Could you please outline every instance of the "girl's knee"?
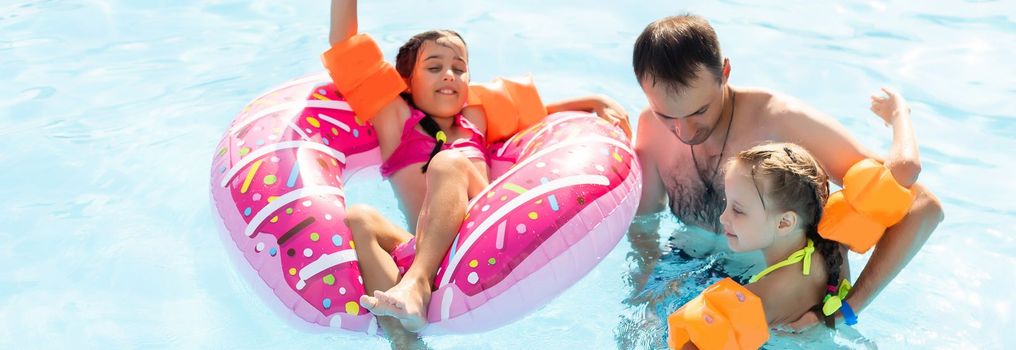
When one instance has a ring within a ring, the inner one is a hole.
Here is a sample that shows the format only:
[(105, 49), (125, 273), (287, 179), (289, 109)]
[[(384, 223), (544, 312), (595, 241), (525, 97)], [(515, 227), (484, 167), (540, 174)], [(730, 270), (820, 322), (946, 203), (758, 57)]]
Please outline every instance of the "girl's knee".
[(435, 155), (428, 166), (427, 174), (428, 178), (435, 176), (451, 176), (449, 175), (462, 176), (472, 164), (467, 157), (457, 150), (451, 149), (442, 151)]
[(357, 231), (368, 226), (378, 214), (376, 210), (366, 205), (358, 204), (346, 208), (346, 214), (344, 221), (349, 228), (355, 233)]

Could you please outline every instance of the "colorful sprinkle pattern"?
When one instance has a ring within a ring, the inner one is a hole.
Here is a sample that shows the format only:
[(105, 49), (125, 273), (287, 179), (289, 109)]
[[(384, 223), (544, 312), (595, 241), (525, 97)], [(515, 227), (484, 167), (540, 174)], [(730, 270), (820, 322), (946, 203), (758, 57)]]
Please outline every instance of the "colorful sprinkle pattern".
[[(378, 149), (371, 126), (358, 122), (331, 86), (314, 81), (273, 91), (252, 102), (234, 121), (234, 127), (225, 136), (214, 160), (213, 192), (222, 191), (226, 202), (231, 202), (235, 208), (233, 213), (220, 213), (224, 217), (238, 213), (243, 217), (243, 227), (230, 227), (238, 247), (250, 249), (243, 253), (252, 266), (260, 266), (259, 273), (263, 278), (277, 274), (300, 299), (316, 309), (322, 317), (311, 317), (312, 322), (337, 314), (370, 317), (357, 303), (363, 288), (349, 230), (342, 222), (345, 211), (344, 198), (341, 194), (345, 164), (348, 156)], [(323, 187), (332, 188), (325, 194), (308, 192), (299, 196), (298, 190)], [(322, 107), (318, 104), (301, 106), (301, 101), (325, 101), (333, 104)], [(236, 233), (251, 225), (255, 225), (250, 236)], [(328, 145), (328, 149), (304, 147), (310, 143)], [(226, 187), (221, 186), (222, 177), (235, 172), (231, 179), (225, 179)], [(271, 109), (288, 103), (295, 107), (287, 109)], [(280, 295), (287, 305), (295, 301)], [(263, 219), (258, 223), (254, 214), (263, 214)], [(281, 273), (272, 274), (265, 269), (278, 269)], [(272, 203), (285, 198), (287, 203)], [(276, 283), (265, 279), (270, 286)]]
[[(320, 79), (305, 79), (277, 89), (256, 99), (241, 112), (217, 148), (212, 165), (213, 198), (230, 236), (250, 264), (281, 301), (302, 319), (321, 325), (365, 332), (375, 327), (371, 316), (356, 303), (364, 291), (349, 230), (344, 224), (343, 175), (369, 164), (353, 164), (355, 158), (377, 152), (377, 141), (371, 125), (358, 121), (331, 86)], [(546, 248), (545, 242), (556, 235), (570, 242), (582, 239), (587, 232), (562, 232), (560, 228), (590, 211), (601, 220), (629, 195), (638, 198), (640, 189), (632, 183), (641, 176), (627, 139), (614, 127), (586, 113), (553, 116), (492, 149), (496, 162), (505, 166), (493, 169), (492, 177), (499, 176), (470, 206), (465, 221), (437, 276), (435, 296), (445, 292), (458, 294), (459, 298), (494, 297), (509, 286), (527, 273), (514, 270), (528, 260), (548, 261), (572, 244)], [(429, 314), (436, 330), (444, 318), (460, 315), (479, 305), (452, 308), (446, 300), (433, 300)], [(413, 249), (402, 249), (410, 258), (398, 260), (402, 269), (409, 266)], [(527, 310), (535, 309), (548, 300), (530, 300)], [(615, 244), (624, 231), (615, 229), (609, 240)]]
[[(468, 218), (456, 242), (461, 246), (470, 236), (479, 235), (468, 251), (455, 252), (481, 261), (497, 263), (474, 264), (472, 260), (463, 259), (448, 279), (467, 295), (475, 295), (497, 284), (549, 237), (558, 233), (558, 229), (595, 200), (620, 185), (631, 174), (634, 155), (622, 149), (627, 143), (617, 129), (589, 115), (565, 120), (550, 118), (528, 130), (540, 130), (540, 133), (529, 132), (530, 138), (520, 137), (523, 142), (546, 145), (519, 154), (520, 158), (511, 162), (526, 165), (493, 182), (468, 211)], [(499, 217), (492, 217), (502, 207), (530, 191), (544, 188), (555, 183), (590, 175), (603, 177), (607, 184), (579, 183), (550, 190), (525, 201), (519, 208)], [(602, 139), (613, 139), (620, 144), (589, 142), (563, 142), (558, 140), (579, 140), (581, 136), (588, 140), (588, 135), (608, 135)], [(482, 232), (469, 230), (485, 220), (493, 222)], [(500, 234), (499, 223), (507, 223), (506, 227), (515, 227), (510, 233)], [(475, 272), (479, 277), (476, 283), (470, 283), (468, 275)], [(442, 281), (447, 269), (443, 269), (436, 280)], [(602, 208), (606, 212), (611, 208)]]

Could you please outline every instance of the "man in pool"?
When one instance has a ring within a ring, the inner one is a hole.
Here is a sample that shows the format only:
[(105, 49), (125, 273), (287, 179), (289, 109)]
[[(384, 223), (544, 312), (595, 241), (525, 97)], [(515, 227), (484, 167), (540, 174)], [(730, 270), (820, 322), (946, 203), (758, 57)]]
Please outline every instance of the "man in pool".
[[(688, 234), (702, 237), (684, 237), (679, 241), (692, 242), (678, 248), (693, 255), (727, 249), (719, 217), (725, 206), (721, 164), (732, 155), (767, 141), (797, 143), (813, 154), (835, 183), (840, 184), (848, 167), (865, 158), (881, 159), (878, 155), (864, 148), (834, 119), (791, 98), (765, 90), (736, 87), (728, 84), (731, 67), (729, 59), (722, 57), (716, 33), (705, 19), (691, 14), (664, 18), (649, 24), (635, 42), (633, 57), (634, 71), (650, 105), (640, 114), (635, 146), (643, 171), (643, 189), (637, 217), (630, 230), (629, 237), (645, 269), (651, 269), (652, 263), (660, 254), (658, 243), (659, 215), (649, 215), (668, 209), (686, 225), (699, 227), (705, 230), (687, 230)], [(847, 300), (858, 311), (864, 308), (914, 256), (944, 216), (941, 204), (929, 190), (918, 183), (911, 187), (917, 195), (908, 215), (897, 224), (888, 228), (876, 246)], [(807, 313), (789, 326), (797, 331), (818, 324), (819, 318), (813, 313)], [(919, 172), (919, 163), (907, 164), (915, 174)]]

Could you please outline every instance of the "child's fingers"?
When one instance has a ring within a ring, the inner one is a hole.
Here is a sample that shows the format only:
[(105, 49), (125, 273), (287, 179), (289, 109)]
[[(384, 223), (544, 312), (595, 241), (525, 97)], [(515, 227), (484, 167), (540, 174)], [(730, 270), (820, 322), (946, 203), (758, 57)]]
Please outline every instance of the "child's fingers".
[(888, 87), (882, 87), (881, 90), (887, 94), (890, 98), (897, 98), (899, 95), (896, 91)]
[(888, 101), (889, 100), (883, 97), (879, 97), (873, 96), (871, 101), (871, 105), (874, 106), (880, 106), (885, 105)]
[(611, 109), (611, 113), (612, 118), (616, 124), (620, 124), (623, 119), (624, 121), (624, 116), (619, 112), (615, 110)]
[(626, 135), (627, 137), (631, 138), (632, 136), (632, 132), (630, 124), (627, 118), (625, 117), (620, 117), (619, 115), (619, 118), (616, 124)]
[(611, 108), (605, 108), (600, 110), (598, 114), (604, 119), (614, 125), (618, 125), (623, 119), (619, 112)]

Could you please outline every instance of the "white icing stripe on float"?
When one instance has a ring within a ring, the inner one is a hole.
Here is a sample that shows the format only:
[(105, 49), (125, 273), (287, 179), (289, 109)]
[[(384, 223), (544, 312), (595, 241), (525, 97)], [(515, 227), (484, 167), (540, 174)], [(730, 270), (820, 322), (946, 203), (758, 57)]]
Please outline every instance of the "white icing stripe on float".
[(232, 166), (227, 174), (222, 180), (220, 186), (227, 187), (229, 182), (246, 166), (261, 157), (275, 151), (294, 148), (308, 148), (328, 154), (340, 162), (345, 163), (346, 159), (343, 153), (331, 148), (315, 142), (303, 141), (286, 141), (264, 146), (257, 149), (243, 158), (236, 164)]
[(263, 221), (272, 213), (286, 205), (305, 197), (321, 195), (335, 195), (344, 197), (343, 189), (331, 186), (314, 186), (312, 187), (306, 187), (289, 192), (275, 199), (256, 213), (254, 217), (248, 224), (245, 230), (245, 235), (249, 237), (253, 236), (256, 228), (260, 226)]
[[(572, 115), (555, 120), (549, 123), (542, 127), (540, 131), (529, 140), (534, 139), (543, 133), (551, 127), (556, 125), (562, 122), (579, 118), (591, 117), (592, 118), (598, 118), (591, 115)], [(512, 141), (513, 141), (522, 133), (517, 133), (507, 140), (498, 151), (497, 156), (502, 156)], [(524, 150), (528, 148), (528, 144), (522, 149)]]
[(520, 133), (517, 133), (503, 143), (500, 149), (498, 149), (497, 153), (496, 153), (498, 157), (502, 157), (504, 153), (511, 144), (516, 139), (519, 134)]
[(281, 111), (293, 109), (298, 107), (304, 105), (303, 101), (295, 101), (293, 102), (281, 103), (258, 111), (258, 112), (244, 119), (239, 121), (229, 129), (229, 134), (235, 136), (239, 130), (254, 121), (264, 117)]
[(450, 310), (452, 302), (454, 292), (457, 288), (449, 288), (445, 290), (441, 300), (441, 320), (447, 320), (450, 316)]
[(321, 73), (306, 77), (284, 83), (281, 85), (276, 87), (271, 90), (260, 95), (252, 101), (256, 101), (268, 95), (293, 86), (301, 84), (310, 82), (317, 81), (321, 83), (326, 83), (330, 81), (330, 76), (326, 73)]
[[(528, 157), (523, 161), (510, 168), (510, 170), (489, 184), (487, 188), (492, 189), (498, 186), (513, 174), (517, 172), (546, 155), (550, 153), (566, 147), (582, 144), (604, 143), (613, 145), (622, 149), (634, 158), (634, 151), (627, 145), (614, 139), (600, 136), (594, 136), (577, 140), (571, 140), (560, 143), (556, 143), (542, 149), (533, 155)], [(468, 204), (467, 208), (471, 208), (486, 192), (473, 198)]]
[(484, 232), (497, 222), (504, 219), (505, 215), (524, 205), (529, 201), (533, 199), (544, 195), (555, 190), (572, 186), (583, 185), (594, 185), (609, 186), (609, 179), (602, 175), (575, 175), (554, 180), (548, 182), (537, 186), (529, 190), (508, 202), (485, 219), (462, 244), (461, 246), (456, 249), (456, 254), (451, 257), (447, 266), (449, 270), (444, 272), (440, 286), (446, 285), (457, 268), (459, 262), (471, 246), (481, 237)]
[(600, 119), (594, 115), (586, 114), (581, 114), (579, 115), (574, 115), (561, 118), (553, 121), (542, 128), (532, 137), (529, 140), (523, 147), (519, 154), (524, 154), (532, 145), (534, 141), (557, 125), (565, 122), (577, 119), (585, 118)]
[(495, 244), (495, 248), (499, 250), (503, 249), (504, 243), (504, 238), (507, 222), (506, 220), (501, 222), (497, 229), (497, 232)]
[(351, 129), (349, 125), (331, 117), (324, 114), (318, 114), (318, 118), (319, 118), (332, 124), (335, 125), (346, 132), (350, 132), (352, 130)]
[(351, 249), (347, 249), (330, 254), (324, 254), (314, 261), (299, 270), (299, 277), (300, 279), (297, 284), (297, 289), (300, 290), (306, 285), (305, 281), (327, 269), (338, 265), (356, 260), (355, 250)]
[(259, 119), (272, 114), (287, 110), (301, 111), (306, 108), (320, 108), (351, 111), (351, 109), (347, 102), (343, 101), (325, 100), (305, 100), (283, 103), (261, 110), (249, 117), (237, 123), (230, 128), (229, 133), (234, 136), (241, 129), (247, 125)]
[(371, 317), (369, 321), (367, 332), (368, 335), (377, 335), (377, 332), (379, 328), (378, 326), (378, 322), (377, 317)]
[(310, 139), (309, 135), (308, 135), (302, 130), (291, 120), (288, 120), (284, 122), (292, 129), (297, 133), (300, 135), (302, 140), (309, 141)]

